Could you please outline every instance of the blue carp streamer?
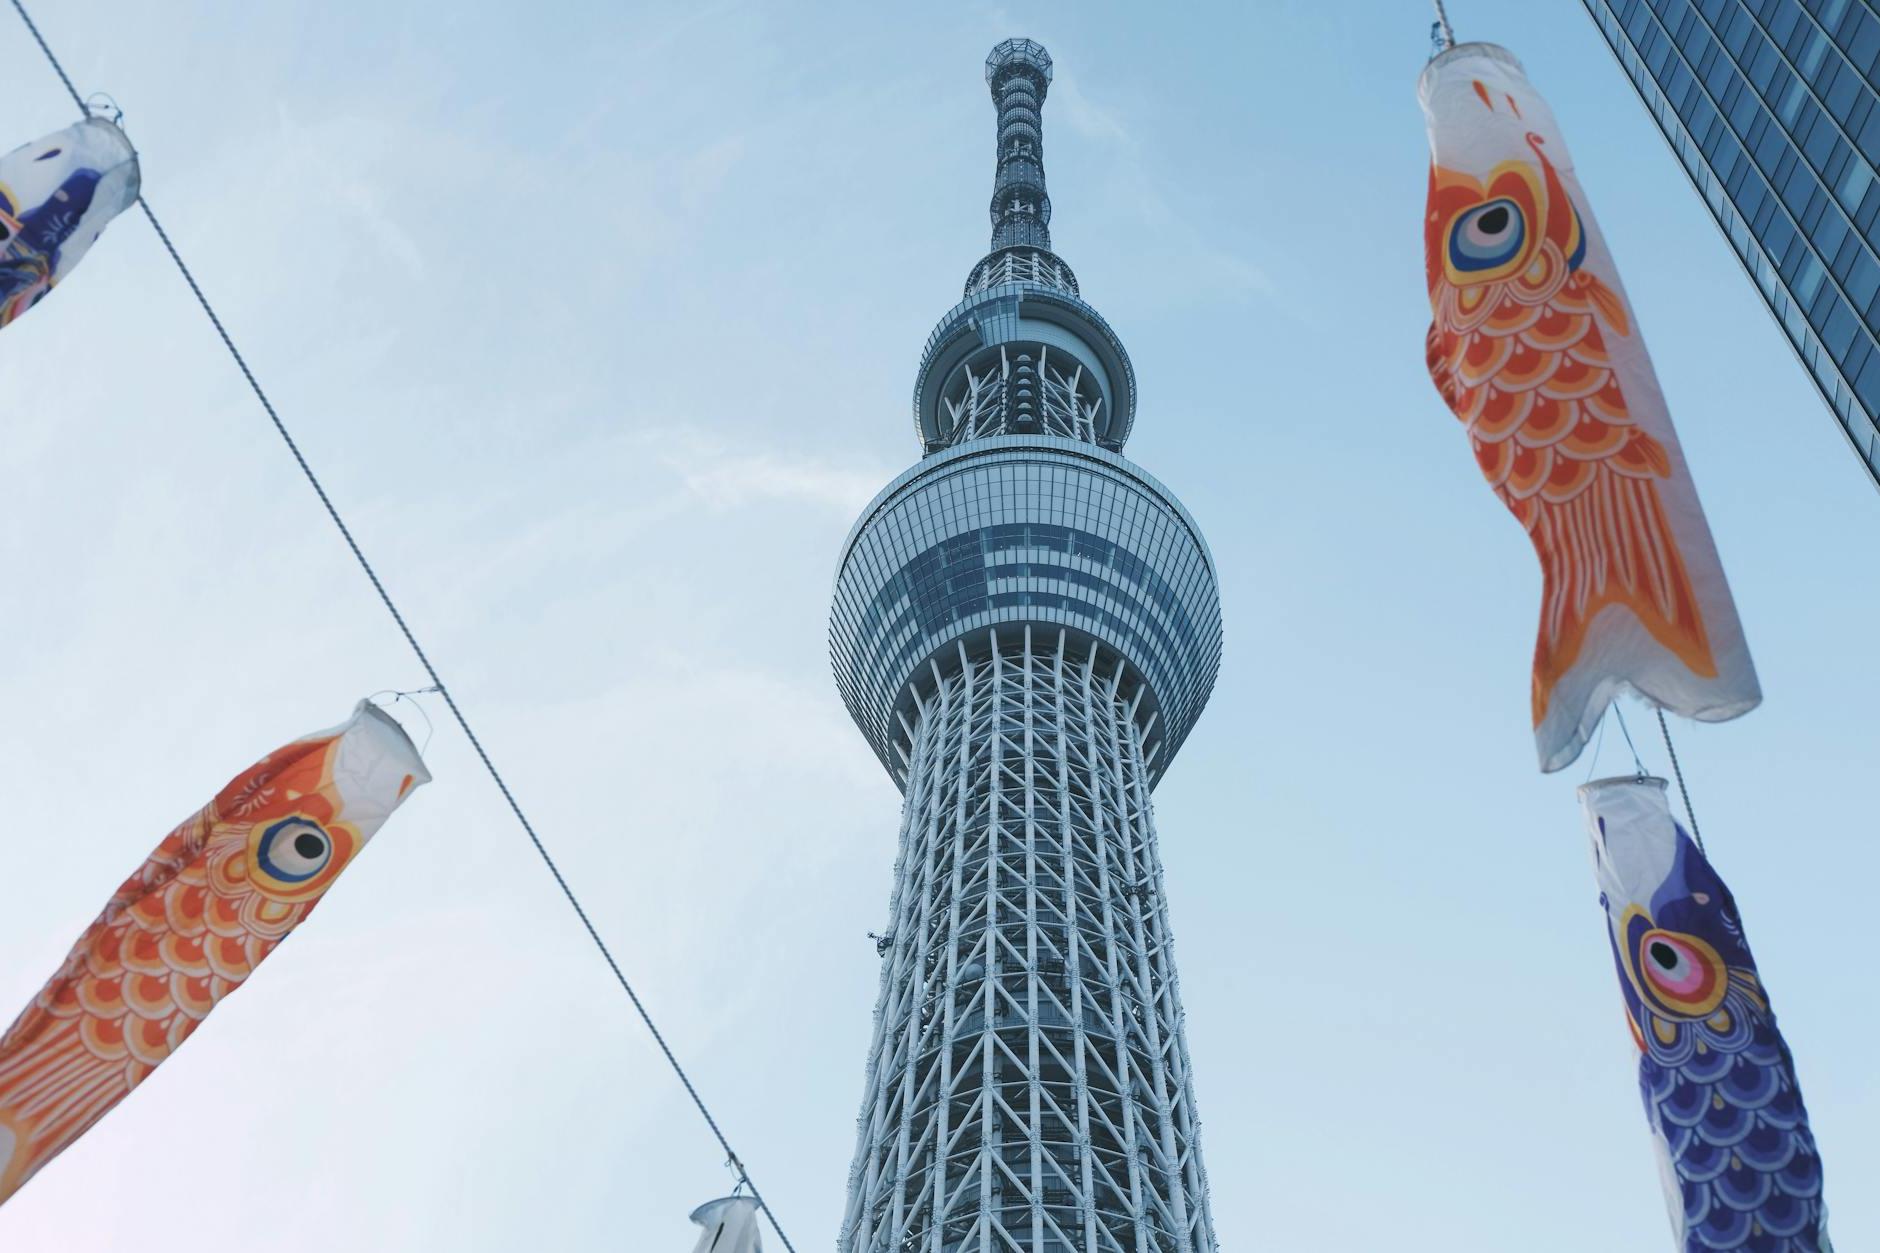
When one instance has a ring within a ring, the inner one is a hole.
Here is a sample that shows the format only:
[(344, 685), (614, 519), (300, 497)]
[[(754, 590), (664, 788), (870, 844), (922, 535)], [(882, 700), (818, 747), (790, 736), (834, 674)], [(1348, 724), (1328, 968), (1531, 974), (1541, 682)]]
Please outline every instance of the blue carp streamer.
[(1663, 779), (1628, 778), (1597, 781), (1581, 789), (1611, 944), (1639, 1062), (1640, 1093), (1657, 1145), (1672, 1223), (1682, 1253), (1829, 1253), (1821, 1166), (1788, 1048), (1777, 1027), (1732, 895), (1706, 858), (1670, 815)]
[(0, 156), (0, 328), (5, 326), (42, 300), (77, 264), (112, 219), (135, 201), (141, 188), (137, 157), (128, 139), (113, 123), (94, 117)]

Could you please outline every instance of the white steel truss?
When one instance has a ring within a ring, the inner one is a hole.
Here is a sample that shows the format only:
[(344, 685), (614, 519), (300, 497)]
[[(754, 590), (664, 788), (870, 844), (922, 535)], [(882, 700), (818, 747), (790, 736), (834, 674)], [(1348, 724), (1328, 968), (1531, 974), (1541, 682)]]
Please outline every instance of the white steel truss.
[(1131, 690), (1117, 659), (1099, 646), (1072, 646), (1027, 627), (970, 656), (964, 641), (948, 666), (931, 665), (932, 687), (920, 692), (880, 994), (840, 1249), (855, 1253), (1216, 1253), (1143, 752), (1140, 685)]
[(941, 398), (951, 423), (943, 442), (948, 445), (988, 436), (1019, 433), (1041, 433), (1096, 442), (1096, 420), (1104, 401), (1094, 378), (1079, 361), (1060, 351), (1058, 360), (1052, 360), (1048, 344), (1020, 343), (1001, 345), (961, 365)]
[(1042, 249), (1022, 248), (1008, 248), (993, 253), (979, 263), (967, 280), (964, 295), (970, 297), (989, 288), (1017, 284), (1045, 286), (1075, 296), (1079, 295), (1077, 281), (1070, 268), (1052, 253)]

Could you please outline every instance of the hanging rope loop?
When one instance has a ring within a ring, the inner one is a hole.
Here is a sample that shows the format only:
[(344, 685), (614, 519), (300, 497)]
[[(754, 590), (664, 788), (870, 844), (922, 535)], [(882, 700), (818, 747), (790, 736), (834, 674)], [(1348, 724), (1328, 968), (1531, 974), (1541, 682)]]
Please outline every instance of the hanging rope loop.
[(418, 689), (405, 690), (383, 689), (368, 696), (367, 700), (376, 703), (380, 696), (391, 696), (393, 705), (408, 699), (426, 725), (425, 739), (418, 749), (419, 756), (424, 758), (435, 733), (435, 725), (424, 705), (414, 698), (419, 695), (437, 693), (441, 690), (435, 685)]
[(122, 109), (111, 95), (105, 92), (94, 92), (84, 100), (83, 107), (89, 117), (104, 117), (114, 125), (121, 125), (124, 114)]
[(1621, 730), (1633, 758), (1636, 774), (1639, 779), (1646, 779), (1648, 775), (1625, 721), (1622, 708), (1615, 701), (1611, 707), (1616, 715)]

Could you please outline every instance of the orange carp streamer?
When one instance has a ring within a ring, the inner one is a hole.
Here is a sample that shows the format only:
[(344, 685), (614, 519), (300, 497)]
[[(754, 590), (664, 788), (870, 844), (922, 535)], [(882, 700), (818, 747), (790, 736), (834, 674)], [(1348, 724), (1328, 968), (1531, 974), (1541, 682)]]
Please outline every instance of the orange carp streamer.
[(430, 776), (403, 730), (388, 716), (364, 701), (343, 726), (288, 744), (235, 777), (207, 806), (172, 831), (115, 894), (61, 967), (0, 1040), (0, 1204), (100, 1119), (182, 1044), (222, 999), (231, 994), (308, 914), (399, 803)]
[(1737, 716), (1758, 704), (1760, 692), (1732, 600), (1659, 388), (1609, 255), (1577, 184), (1552, 115), (1509, 52), (1491, 45), (1467, 43), (1435, 58), (1420, 83), (1433, 156), (1424, 226), (1427, 282), (1433, 317), (1426, 344), (1429, 371), (1440, 395), (1464, 424), (1480, 471), (1529, 535), (1543, 570), (1542, 602), (1531, 680), (1531, 711), (1542, 769), (1557, 770), (1576, 758), (1612, 698), (1626, 686), (1671, 710), (1711, 721)]

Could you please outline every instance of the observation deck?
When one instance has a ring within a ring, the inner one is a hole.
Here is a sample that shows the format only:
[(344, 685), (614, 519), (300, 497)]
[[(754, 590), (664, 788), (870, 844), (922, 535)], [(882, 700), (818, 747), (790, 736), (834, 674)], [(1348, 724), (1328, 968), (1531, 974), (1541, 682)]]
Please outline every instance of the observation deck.
[(1083, 296), (1077, 276), (1052, 250), (1041, 113), (1053, 74), (1050, 55), (1035, 41), (1013, 38), (992, 49), (984, 73), (998, 116), (990, 249), (968, 274), (961, 301), (943, 316), (923, 347), (913, 392), (914, 421), (924, 458), (877, 495), (849, 535), (835, 582), (830, 638), (835, 676), (849, 709), (891, 776), (904, 786), (921, 699), (948, 672), (1032, 632), (1039, 642), (1098, 645), (1117, 662), (1142, 732), (1148, 777), (1158, 780), (1196, 720), (1212, 689), (1221, 653), (1221, 619), (1214, 568), (1200, 531), (1172, 493), (1121, 455), (1136, 416), (1136, 378), (1121, 338)]
[(892, 776), (903, 779), (919, 692), (932, 687), (941, 671), (991, 649), (993, 636), (1017, 640), (1028, 626), (1045, 639), (1100, 643), (1124, 662), (1126, 689), (1142, 689), (1136, 717), (1145, 730), (1150, 778), (1158, 780), (1204, 707), (1220, 666), (1222, 630), (1215, 569), (1201, 531), (1174, 495), (1134, 463), (1089, 441), (1050, 436), (1003, 435), (968, 441), (918, 462), (877, 495), (849, 534), (836, 579), (830, 642), (837, 682), (851, 714)]

